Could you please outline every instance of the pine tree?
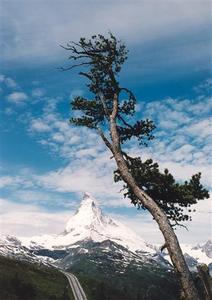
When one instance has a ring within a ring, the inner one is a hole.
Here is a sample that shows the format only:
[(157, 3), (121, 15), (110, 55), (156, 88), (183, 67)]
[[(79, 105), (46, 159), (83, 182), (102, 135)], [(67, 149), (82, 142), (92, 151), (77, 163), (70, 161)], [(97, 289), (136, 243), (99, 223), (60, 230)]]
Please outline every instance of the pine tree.
[(172, 227), (191, 217), (182, 208), (188, 207), (198, 202), (197, 201), (208, 197), (208, 193), (200, 183), (201, 173), (195, 174), (189, 181), (182, 184), (176, 182), (174, 178), (167, 170), (160, 172), (158, 164), (153, 162), (152, 160), (142, 161), (140, 157), (132, 157), (122, 150), (126, 141), (136, 138), (143, 147), (154, 138), (153, 133), (155, 125), (150, 119), (134, 121), (136, 99), (132, 91), (125, 87), (121, 86), (118, 80), (118, 76), (121, 70), (123, 63), (126, 61), (128, 52), (125, 45), (110, 33), (108, 38), (101, 35), (93, 35), (91, 39), (81, 38), (78, 43), (71, 42), (62, 47), (72, 54), (68, 57), (74, 64), (66, 68), (62, 68), (62, 70), (70, 70), (77, 67), (81, 67), (79, 74), (88, 80), (87, 88), (93, 94), (93, 98), (89, 99), (79, 96), (75, 97), (71, 102), (72, 110), (81, 112), (79, 116), (71, 118), (71, 123), (77, 126), (85, 126), (97, 132), (112, 154), (117, 166), (114, 175), (115, 181), (124, 181), (125, 196), (130, 198), (133, 204), (149, 211), (158, 225), (164, 237), (165, 243), (181, 286), (183, 297), (188, 300), (197, 300), (199, 297), (190, 272), (187, 266), (184, 258), (177, 238)]

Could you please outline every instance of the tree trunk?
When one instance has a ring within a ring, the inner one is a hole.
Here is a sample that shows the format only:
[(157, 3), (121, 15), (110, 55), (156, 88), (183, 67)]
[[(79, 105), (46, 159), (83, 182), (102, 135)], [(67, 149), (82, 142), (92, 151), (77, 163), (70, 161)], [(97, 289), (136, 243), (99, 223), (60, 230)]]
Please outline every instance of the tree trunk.
[(180, 283), (184, 299), (189, 300), (198, 300), (199, 298), (198, 293), (196, 288), (191, 274), (186, 263), (181, 249), (178, 240), (168, 219), (165, 213), (156, 203), (152, 198), (147, 195), (144, 191), (139, 188), (134, 179), (129, 171), (126, 163), (123, 157), (120, 144), (119, 135), (117, 129), (116, 122), (116, 118), (118, 111), (118, 95), (114, 95), (114, 104), (113, 111), (110, 117), (110, 129), (112, 141), (112, 148), (111, 150), (114, 156), (117, 165), (123, 180), (128, 184), (133, 191), (136, 196), (144, 206), (151, 214), (156, 221), (164, 237), (170, 257), (174, 267), (175, 271)]

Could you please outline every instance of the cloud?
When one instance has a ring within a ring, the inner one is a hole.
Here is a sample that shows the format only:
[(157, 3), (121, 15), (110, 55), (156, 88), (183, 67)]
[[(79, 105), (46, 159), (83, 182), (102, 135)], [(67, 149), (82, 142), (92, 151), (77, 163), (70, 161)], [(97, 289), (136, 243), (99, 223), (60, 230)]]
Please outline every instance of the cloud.
[(42, 119), (38, 118), (39, 119), (32, 119), (30, 126), (30, 130), (29, 128), (30, 131), (39, 132), (47, 132), (51, 130), (48, 124), (45, 123)]
[(150, 153), (153, 154), (156, 159), (160, 161), (169, 161), (178, 162), (185, 165), (190, 164), (193, 166), (204, 167), (208, 166), (209, 161), (211, 144), (209, 138), (211, 123), (210, 115), (211, 105), (211, 98), (207, 96), (203, 98), (185, 99), (164, 99), (160, 101), (153, 101), (143, 105), (143, 114), (154, 121), (157, 127), (157, 131), (155, 133), (156, 138), (151, 145)]
[(193, 136), (197, 136), (203, 138), (203, 139), (209, 137), (211, 135), (212, 131), (212, 118), (208, 118), (208, 119), (201, 120), (190, 125), (186, 130), (187, 132)]
[(208, 78), (206, 79), (199, 84), (193, 88), (196, 93), (201, 94), (211, 94), (212, 90), (212, 78)]
[(8, 88), (13, 89), (18, 88), (18, 85), (15, 80), (9, 77), (2, 74), (0, 74), (0, 83), (3, 84)]
[[(57, 111), (57, 99), (51, 99), (46, 101), (42, 113), (38, 118), (31, 116), (28, 120), (29, 124), (28, 131), (35, 134), (34, 137), (37, 138), (39, 143), (45, 146), (47, 146), (54, 152), (58, 154), (65, 159), (80, 158), (84, 156), (91, 157), (95, 157), (97, 154), (97, 152), (101, 152), (105, 149), (104, 145), (100, 142), (97, 134), (93, 132), (86, 128), (77, 128), (73, 126), (69, 123), (68, 118), (66, 119), (60, 114)], [(35, 135), (38, 133), (43, 133), (46, 135), (39, 135)]]
[[(76, 128), (70, 125), (57, 111), (57, 100), (53, 101), (51, 100), (46, 102), (43, 108), (43, 113), (37, 118), (30, 118), (30, 132), (34, 132), (34, 137), (37, 138), (39, 143), (48, 148), (54, 155), (62, 157), (66, 162), (66, 166), (46, 173), (36, 177), (37, 182), (46, 189), (54, 190), (61, 193), (68, 192), (78, 193), (89, 190), (102, 199), (105, 198), (101, 195), (107, 195), (107, 201), (110, 196), (112, 200), (109, 205), (114, 206), (124, 204), (121, 200), (122, 196), (118, 193), (121, 187), (121, 183), (116, 185), (113, 180), (113, 172), (116, 168), (114, 161), (110, 159), (110, 154), (95, 131), (80, 127)], [(157, 126), (156, 138), (149, 148), (142, 149), (133, 143), (129, 145), (130, 153), (134, 155), (142, 156), (143, 159), (152, 158), (159, 163), (161, 170), (168, 168), (175, 176), (177, 180), (187, 180), (195, 173), (202, 172), (202, 182), (207, 186), (211, 185), (211, 179), (208, 175), (208, 162), (210, 150), (209, 142), (204, 138), (205, 134), (203, 128), (208, 128), (208, 116), (210, 109), (210, 99), (205, 97), (204, 106), (201, 99), (173, 99), (169, 98), (159, 101), (153, 101), (150, 103), (142, 103), (142, 111), (144, 115), (153, 119)], [(164, 122), (170, 123), (170, 125), (164, 126)]]
[[(184, 244), (191, 244), (195, 245), (206, 241), (211, 238), (212, 232), (212, 199), (210, 198), (198, 202), (194, 207), (196, 211), (191, 213), (192, 217), (192, 221), (182, 223), (187, 226), (187, 230), (181, 227), (176, 227), (176, 233), (180, 242)], [(142, 210), (136, 212), (138, 213), (132, 217), (124, 215), (116, 214), (111, 215), (131, 228), (145, 240), (150, 243), (162, 245), (164, 240), (162, 234), (159, 229), (158, 226), (149, 213)]]
[(18, 181), (13, 178), (14, 177), (8, 176), (1, 176), (0, 179), (0, 188), (7, 187), (5, 186), (10, 186), (17, 182)]
[(59, 143), (63, 143), (65, 140), (64, 136), (60, 133), (56, 133), (52, 135), (53, 142), (54, 141)]
[(212, 187), (212, 182), (210, 174), (210, 166), (208, 165), (195, 164), (182, 162), (181, 163), (170, 161), (166, 160), (168, 161), (159, 161), (160, 166), (163, 171), (166, 168), (175, 176), (176, 180), (181, 181), (185, 181), (189, 179), (193, 175), (199, 172), (203, 173), (202, 174), (201, 182), (208, 188)]
[[(17, 171), (15, 175), (9, 174), (11, 175), (7, 175), (9, 170), (2, 168), (1, 172), (2, 174), (2, 176), (0, 176), (0, 187), (1, 189), (8, 188), (13, 190), (13, 193), (16, 188), (20, 189), (21, 187), (22, 189), (31, 187), (36, 183), (34, 182), (33, 181), (33, 171), (31, 170), (27, 170), (23, 168), (18, 168), (18, 173)], [(4, 172), (4, 176), (3, 174)]]
[[(101, 141), (97, 133), (86, 128), (77, 128), (70, 125), (68, 121), (64, 121), (63, 117), (57, 112), (57, 108), (52, 101), (45, 104), (43, 110), (43, 114), (38, 118), (29, 118), (30, 125), (29, 128), (30, 133), (34, 133), (34, 137), (37, 138), (38, 142), (51, 151), (54, 155), (59, 156), (66, 160), (66, 166), (62, 168), (48, 172), (34, 178), (38, 183), (41, 186), (46, 189), (53, 190), (63, 193), (68, 192), (80, 193), (81, 192), (90, 191), (96, 195), (107, 195), (106, 198), (111, 197), (117, 199), (121, 197), (117, 194), (121, 186), (113, 182), (113, 171), (115, 168), (114, 162), (110, 160), (110, 155), (105, 146)], [(114, 206), (116, 205), (114, 201)]]
[(30, 187), (32, 184), (32, 182), (28, 174), (21, 174), (13, 176), (12, 175), (8, 176), (7, 175), (3, 176), (0, 176), (0, 188), (8, 188), (6, 187), (12, 188), (23, 186), (21, 187)]
[(27, 94), (23, 92), (14, 92), (12, 93), (7, 96), (7, 100), (10, 102), (17, 104), (21, 104), (25, 102), (28, 98)]
[(21, 204), (32, 205), (36, 205), (43, 209), (45, 209), (48, 207), (49, 210), (54, 210), (52, 211), (59, 210), (72, 209), (76, 207), (77, 202), (75, 198), (72, 193), (64, 194), (58, 193), (54, 191), (54, 192), (44, 189), (40, 189), (36, 182), (36, 180), (34, 186), (26, 188), (21, 189), (23, 190), (17, 189), (14, 196), (13, 192), (11, 193), (9, 198), (17, 203)]
[(11, 107), (7, 107), (6, 109), (5, 107), (4, 113), (8, 116), (10, 116), (14, 114), (15, 112), (16, 111), (12, 108)]
[(113, 173), (108, 171), (112, 168), (101, 169), (105, 163), (98, 161), (99, 156), (97, 160), (90, 160), (83, 159), (82, 165), (80, 162), (76, 162), (76, 164), (71, 164), (67, 167), (61, 170), (50, 172), (44, 175), (39, 177), (40, 182), (44, 187), (61, 192), (73, 192), (77, 193), (89, 191), (94, 194), (101, 195), (107, 197), (112, 196), (114, 197), (116, 193), (118, 193), (119, 189), (118, 185), (115, 185), (113, 181)]
[[(30, 60), (30, 64), (34, 61), (38, 62), (38, 58), (44, 62), (56, 59), (63, 54), (58, 45), (71, 40), (75, 40), (82, 36), (87, 36), (96, 33), (97, 28), (99, 33), (106, 33), (109, 29), (128, 42), (136, 44), (153, 43), (165, 38), (170, 41), (171, 37), (175, 36), (179, 38), (178, 52), (175, 51), (175, 60), (190, 59), (196, 47), (189, 47), (190, 57), (180, 54), (186, 52), (182, 45), (183, 41), (182, 35), (190, 33), (193, 37), (195, 32), (202, 28), (208, 28), (210, 20), (210, 4), (206, 1), (197, 1), (192, 6), (190, 0), (179, 1), (173, 0), (169, 3), (162, 1), (138, 1), (134, 2), (120, 1), (106, 1), (102, 2), (96, 1), (89, 3), (85, 1), (54, 1), (46, 0), (44, 1), (34, 1), (30, 3), (28, 1), (14, 2), (5, 2), (2, 6), (2, 24), (4, 56), (4, 60), (20, 62), (25, 59)], [(200, 55), (205, 48), (205, 40), (202, 46), (198, 40), (198, 50), (195, 55)], [(154, 16), (157, 11), (157, 18)], [(176, 37), (175, 39), (175, 49), (176, 47)], [(121, 23), (120, 20), (126, 20)], [(164, 42), (164, 45), (169, 44)]]
[[(52, 234), (59, 233), (63, 231), (68, 220), (73, 215), (74, 211), (73, 209), (51, 212), (34, 204), (18, 204), (2, 198), (0, 201), (0, 230), (1, 234), (8, 234), (20, 236), (29, 236), (43, 234)], [(196, 212), (193, 213), (193, 222), (187, 222), (188, 231), (183, 228), (178, 227), (176, 233), (181, 243), (192, 244), (196, 244), (208, 240), (211, 236), (211, 216), (212, 212), (211, 205), (211, 199), (208, 199), (200, 202), (196, 206)], [(136, 232), (145, 240), (150, 243), (157, 244), (163, 244), (163, 238), (161, 232), (160, 232), (156, 223), (152, 218), (150, 214), (142, 210), (138, 212), (135, 208), (132, 214), (131, 210), (131, 216), (122, 214), (122, 215), (114, 213), (110, 215), (115, 219), (118, 220)]]
[(70, 216), (73, 212), (72, 210), (68, 211), (64, 211), (50, 212), (35, 205), (23, 204), (19, 204), (9, 201), (6, 199), (0, 199), (0, 234), (9, 234), (19, 236), (29, 236), (43, 234), (52, 234), (59, 233), (63, 231), (66, 223)]
[(32, 90), (32, 96), (36, 98), (39, 98), (44, 96), (45, 94), (45, 89), (41, 88), (36, 88)]
[[(14, 195), (11, 199), (24, 203), (28, 208), (30, 218), (35, 218), (40, 225), (50, 231), (52, 222), (52, 216), (57, 215), (46, 212), (43, 207), (58, 207), (65, 210), (68, 206), (73, 208), (65, 195), (72, 192), (76, 200), (81, 193), (87, 191), (92, 193), (106, 209), (123, 209), (131, 207), (129, 199), (123, 199), (123, 195), (120, 191), (122, 184), (115, 184), (113, 180), (113, 172), (116, 166), (105, 146), (94, 131), (84, 128), (75, 128), (69, 124), (68, 117), (59, 113), (57, 105), (62, 102), (63, 98), (48, 98), (45, 94), (45, 101), (39, 102), (41, 112), (38, 117), (34, 114), (34, 110), (24, 118), (25, 125), (31, 137), (48, 149), (54, 155), (61, 158), (62, 167), (38, 174), (34, 171), (20, 172), (15, 176), (4, 176), (0, 181), (0, 185), (11, 189)], [(195, 173), (201, 171), (203, 178), (202, 182), (210, 187), (209, 164), (209, 157), (212, 150), (207, 138), (209, 124), (209, 114), (211, 106), (209, 97), (191, 99), (163, 99), (155, 101), (142, 103), (142, 113), (146, 116), (153, 119), (157, 125), (156, 138), (149, 148), (142, 148), (132, 143), (127, 146), (131, 154), (140, 156), (144, 159), (151, 157), (160, 164), (161, 170), (168, 168), (175, 176), (178, 181), (187, 180)], [(207, 210), (212, 204), (206, 200), (198, 204), (198, 212), (194, 215), (195, 223), (189, 223), (190, 233), (178, 230), (183, 242), (190, 241), (195, 243), (199, 240), (207, 239), (209, 234), (209, 228), (203, 233), (206, 219), (208, 223), (210, 215)], [(122, 217), (126, 222), (148, 241), (161, 241), (155, 224), (149, 215), (142, 213), (135, 217)], [(8, 225), (8, 230), (17, 230), (21, 232), (27, 221), (21, 225), (15, 224), (15, 212), (11, 219), (6, 214), (3, 225), (5, 229), (7, 225), (6, 216), (12, 225)], [(26, 232), (38, 232), (42, 230), (34, 223)], [(21, 214), (17, 208), (19, 220), (26, 215)], [(195, 236), (194, 230), (201, 233), (200, 237)], [(32, 207), (38, 209), (35, 213), (31, 212)], [(141, 111), (137, 110), (138, 118)], [(46, 225), (44, 215), (47, 219)]]

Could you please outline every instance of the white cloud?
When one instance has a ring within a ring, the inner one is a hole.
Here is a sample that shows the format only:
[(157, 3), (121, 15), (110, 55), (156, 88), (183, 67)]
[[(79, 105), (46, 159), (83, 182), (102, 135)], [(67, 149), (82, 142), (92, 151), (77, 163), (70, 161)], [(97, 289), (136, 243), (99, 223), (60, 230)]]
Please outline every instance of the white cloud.
[(30, 117), (28, 120), (30, 123), (29, 129), (30, 133), (34, 133), (33, 137), (37, 137), (39, 143), (46, 147), (56, 155), (66, 159), (67, 165), (65, 167), (45, 173), (41, 175), (36, 175), (35, 173), (27, 174), (27, 178), (31, 178), (34, 184), (43, 188), (46, 190), (56, 191), (62, 193), (69, 192), (80, 193), (88, 190), (96, 195), (101, 196), (101, 199), (108, 198), (116, 199), (112, 202), (109, 203), (114, 206), (127, 205), (123, 202), (118, 202), (122, 196), (118, 193), (120, 189), (120, 185), (114, 183), (113, 176), (113, 171), (115, 168), (114, 162), (110, 158), (111, 154), (107, 150), (105, 146), (101, 141), (96, 133), (84, 128), (75, 128), (68, 124), (68, 121), (64, 121), (60, 115), (55, 112), (56, 106), (51, 106), (47, 103), (40, 118), (34, 118)]
[(5, 80), (5, 85), (6, 83), (7, 87), (12, 88), (17, 88), (17, 83), (11, 78), (7, 77)]
[(32, 96), (36, 98), (40, 98), (40, 97), (44, 96), (45, 92), (46, 91), (42, 88), (35, 88), (37, 89), (33, 89), (32, 92)]
[(190, 125), (186, 130), (187, 132), (193, 136), (197, 136), (199, 137), (206, 138), (212, 134), (212, 118), (208, 118), (208, 119), (201, 120)]
[(32, 119), (30, 126), (30, 131), (41, 132), (47, 132), (51, 130), (48, 124), (45, 123), (42, 119), (38, 118), (39, 119)]
[[(24, 204), (19, 204), (9, 201), (6, 199), (0, 199), (0, 234), (9, 234), (19, 236), (29, 236), (43, 234), (53, 234), (63, 232), (66, 223), (70, 217), (74, 213), (73, 209), (61, 211), (53, 212), (46, 211), (46, 210), (35, 205)], [(211, 199), (201, 201), (195, 206), (196, 212), (192, 213), (193, 218), (193, 222), (187, 222), (188, 231), (183, 228), (178, 227), (176, 233), (181, 243), (195, 244), (203, 242), (211, 238), (212, 212)], [(111, 216), (127, 225), (141, 236), (145, 240), (150, 243), (157, 244), (163, 244), (163, 238), (161, 232), (160, 232), (156, 223), (152, 218), (150, 214), (141, 210), (136, 212), (136, 208), (134, 213), (131, 217), (129, 216), (111, 213)]]
[(43, 209), (35, 205), (18, 204), (4, 199), (0, 199), (0, 234), (9, 234), (19, 236), (29, 236), (43, 234), (50, 234), (59, 233), (63, 231), (66, 223), (73, 211), (50, 212)]
[(212, 185), (212, 176), (210, 168), (210, 166), (206, 165), (186, 163), (181, 163), (170, 161), (164, 161), (160, 162), (159, 160), (159, 162), (161, 169), (163, 169), (167, 168), (176, 178), (176, 180), (181, 181), (181, 180), (185, 181), (189, 179), (193, 175), (199, 172), (203, 173), (202, 174), (202, 178), (201, 180), (203, 184), (207, 187), (211, 187)]
[[(5, 35), (4, 42), (4, 60), (19, 61), (23, 59), (42, 58), (46, 61), (55, 59), (61, 52), (58, 46), (61, 43), (71, 40), (77, 39), (81, 36), (88, 35), (98, 32), (103, 33), (107, 32), (109, 29), (118, 34), (123, 38), (134, 43), (153, 41), (161, 38), (173, 36), (175, 34), (181, 36), (182, 33), (187, 31), (194, 32), (197, 28), (206, 27), (210, 19), (210, 5), (208, 1), (195, 1), (192, 5), (190, 0), (179, 1), (173, 0), (169, 3), (162, 1), (138, 1), (134, 2), (124, 1), (95, 1), (91, 3), (84, 1), (54, 1), (47, 0), (43, 1), (37, 1), (5, 2), (2, 6), (2, 31)], [(179, 55), (181, 59), (186, 57)], [(157, 11), (157, 18), (154, 16)], [(121, 23), (120, 20), (126, 20)]]
[(196, 91), (198, 93), (203, 94), (207, 93), (211, 93), (212, 87), (212, 78), (208, 78), (196, 86), (194, 87), (194, 91)]
[(123, 223), (134, 231), (139, 235), (146, 241), (150, 243), (157, 244), (163, 244), (163, 238), (162, 234), (158, 228), (158, 227), (157, 223), (153, 220), (150, 214), (141, 210), (142, 211), (137, 211), (137, 214), (130, 217), (130, 216), (123, 215), (119, 214), (112, 214), (113, 217)]
[(27, 94), (26, 94), (23, 92), (14, 92), (10, 94), (7, 97), (8, 101), (12, 102), (17, 104), (24, 103), (28, 98)]
[[(27, 188), (32, 187), (34, 183), (33, 180), (33, 173), (31, 170), (29, 173), (27, 172), (24, 173), (24, 169), (19, 169), (19, 170), (18, 174), (14, 175), (4, 175), (0, 176), (0, 188), (14, 188), (12, 189), (21, 188)], [(4, 172), (5, 174), (5, 169)]]
[[(89, 190), (102, 199), (102, 195), (106, 195), (115, 201), (109, 205), (121, 205), (121, 196), (118, 192), (122, 184), (115, 184), (113, 180), (113, 172), (116, 167), (114, 161), (109, 159), (110, 154), (98, 136), (94, 131), (84, 128), (76, 128), (72, 126), (59, 115), (56, 111), (56, 106), (57, 102), (50, 101), (44, 106), (43, 113), (38, 119), (31, 119), (30, 129), (34, 132), (38, 132), (38, 142), (56, 154), (66, 159), (67, 166), (57, 170), (54, 170), (36, 177), (36, 181), (46, 189), (54, 190), (60, 192), (73, 192), (78, 193)], [(162, 170), (167, 168), (175, 175), (177, 180), (187, 180), (195, 173), (202, 172), (202, 182), (209, 187), (211, 183), (211, 177), (207, 175), (209, 174), (207, 157), (210, 152), (210, 147), (204, 139), (201, 148), (194, 138), (191, 142), (190, 137), (189, 128), (200, 118), (206, 120), (209, 109), (207, 98), (204, 105), (208, 108), (204, 113), (198, 110), (192, 110), (193, 106), (200, 105), (201, 101), (186, 100), (166, 99), (163, 101), (157, 101), (149, 103), (142, 108), (144, 114), (151, 117), (156, 120), (159, 130), (156, 134), (156, 139), (150, 148), (140, 150), (137, 145), (130, 149), (131, 154), (136, 155), (142, 155), (143, 159), (151, 157), (158, 162)], [(163, 122), (170, 122), (175, 124), (175, 128), (164, 128)], [(39, 134), (43, 132), (44, 136)]]
[(6, 84), (4, 85), (8, 88), (14, 89), (19, 87), (18, 86), (18, 85), (15, 80), (2, 74), (0, 74), (0, 83)]
[(56, 133), (52, 135), (52, 137), (53, 141), (61, 143), (63, 143), (65, 140), (64, 136), (60, 133)]
[(7, 107), (6, 109), (5, 107), (4, 113), (9, 116), (15, 113), (15, 110), (13, 108), (9, 107)]
[(16, 187), (20, 186), (25, 187), (30, 187), (32, 184), (30, 177), (26, 174), (18, 174), (20, 175), (12, 176), (0, 176), (0, 188), (11, 187)]
[(14, 181), (14, 178), (10, 176), (3, 176), (1, 177), (0, 178), (0, 188), (3, 188), (4, 187), (13, 185), (16, 181), (15, 179)]
[(150, 152), (155, 158), (156, 160), (166, 162), (178, 162), (182, 165), (195, 165), (202, 169), (206, 169), (210, 162), (210, 158), (211, 144), (209, 138), (211, 131), (211, 121), (209, 116), (211, 108), (211, 98), (206, 96), (204, 98), (186, 99), (166, 99), (159, 101), (153, 101), (144, 105), (143, 110), (144, 115), (154, 120), (158, 130), (155, 134), (156, 138), (151, 145)]
[[(29, 124), (30, 132), (35, 133), (34, 137), (58, 156), (62, 157), (68, 163), (65, 167), (40, 174), (33, 172), (22, 173), (14, 179), (7, 176), (0, 181), (0, 185), (5, 186), (31, 188), (39, 187), (45, 193), (29, 190), (17, 191), (17, 197), (23, 201), (42, 204), (51, 202), (49, 193), (56, 191), (61, 194), (71, 192), (78, 194), (85, 191), (91, 192), (99, 199), (101, 204), (106, 207), (131, 207), (127, 199), (123, 200), (123, 196), (119, 191), (123, 184), (115, 184), (113, 180), (113, 171), (116, 167), (114, 161), (110, 159), (110, 154), (95, 132), (84, 128), (73, 128), (57, 111), (57, 104), (59, 99), (46, 99), (42, 114), (37, 118), (31, 115), (26, 120)], [(176, 176), (177, 180), (187, 180), (195, 173), (199, 171), (203, 172), (203, 183), (209, 186), (211, 178), (207, 158), (211, 152), (210, 146), (205, 138), (209, 129), (208, 117), (210, 106), (210, 99), (205, 97), (203, 105), (202, 99), (189, 100), (167, 99), (142, 105), (142, 113), (153, 118), (158, 126), (157, 138), (152, 147), (145, 149), (130, 144), (132, 154), (141, 155), (145, 158), (152, 157), (159, 162), (161, 169), (167, 168)], [(126, 217), (126, 222), (140, 233), (148, 241), (159, 239), (154, 223), (146, 214), (142, 214), (132, 220)], [(208, 229), (203, 235), (203, 229), (206, 219), (208, 223), (209, 214), (204, 210), (204, 214), (200, 212), (196, 214), (192, 229), (201, 232), (201, 240), (208, 238)], [(44, 212), (35, 212), (34, 216), (38, 223), (50, 230), (51, 215), (47, 225), (44, 224)], [(183, 241), (199, 239), (179, 230), (179, 231)], [(12, 225), (7, 228), (15, 231), (15, 212), (10, 220)], [(36, 224), (30, 227), (33, 232), (41, 230)], [(20, 233), (23, 226), (18, 223), (17, 227)], [(17, 216), (20, 221), (23, 214), (18, 212)], [(208, 200), (200, 202), (209, 206)], [(4, 229), (8, 215), (5, 215)], [(53, 197), (52, 201), (56, 203), (57, 199)], [(198, 221), (201, 225), (198, 229)], [(63, 202), (62, 207), (67, 205)], [(33, 214), (29, 215), (31, 219)]]
[[(176, 229), (176, 233), (179, 239), (180, 243), (197, 245), (196, 244), (204, 242), (211, 238), (212, 234), (212, 198), (197, 202), (199, 203), (192, 207), (197, 210), (192, 213), (192, 221), (181, 223), (186, 225), (188, 230), (184, 228), (178, 226)], [(151, 215), (147, 212), (144, 213), (141, 209), (136, 216), (130, 217), (125, 215), (113, 214), (114, 218), (118, 218), (122, 222), (124, 223), (136, 232), (145, 240), (151, 243), (156, 244), (163, 244), (163, 238), (162, 234), (159, 229), (157, 223), (153, 220)]]
[(194, 150), (194, 146), (193, 146), (189, 144), (183, 144), (185, 145), (181, 146), (174, 151), (173, 151), (171, 155), (177, 159), (174, 160), (181, 161), (185, 160), (185, 157), (187, 161), (191, 161), (192, 159), (192, 153)]
[[(90, 159), (86, 157), (81, 157), (81, 159), (77, 159), (65, 168), (50, 172), (43, 175), (37, 177), (38, 182), (47, 189), (54, 190), (60, 192), (72, 192), (79, 193), (88, 191), (101, 198), (101, 199), (108, 198), (120, 199), (123, 196), (119, 194), (120, 187), (121, 188), (119, 184), (115, 184), (113, 180), (113, 171), (114, 163), (108, 164), (109, 160), (109, 153), (105, 153), (101, 155), (98, 153), (96, 158)], [(115, 202), (113, 202), (113, 206), (115, 206)], [(120, 203), (117, 204), (120, 206)]]

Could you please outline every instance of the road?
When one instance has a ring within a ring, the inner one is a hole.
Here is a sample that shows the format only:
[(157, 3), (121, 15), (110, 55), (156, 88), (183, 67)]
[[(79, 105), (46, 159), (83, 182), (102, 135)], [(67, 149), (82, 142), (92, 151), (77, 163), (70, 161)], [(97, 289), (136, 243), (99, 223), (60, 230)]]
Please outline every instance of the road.
[(87, 298), (77, 278), (73, 274), (65, 272), (62, 273), (67, 277), (72, 290), (75, 298), (75, 300), (87, 300)]

